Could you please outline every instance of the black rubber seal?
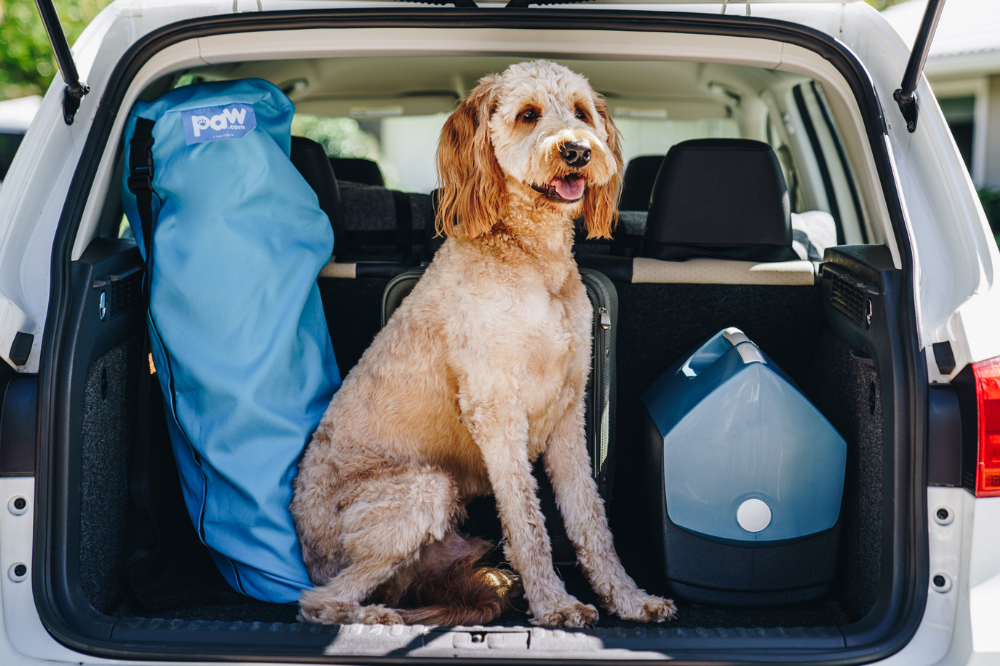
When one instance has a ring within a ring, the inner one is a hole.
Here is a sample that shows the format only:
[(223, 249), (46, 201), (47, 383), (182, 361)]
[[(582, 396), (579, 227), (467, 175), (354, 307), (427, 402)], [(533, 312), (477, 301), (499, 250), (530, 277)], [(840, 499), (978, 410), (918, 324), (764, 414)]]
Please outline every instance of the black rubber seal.
[(816, 160), (821, 176), (831, 215), (834, 219), (837, 228), (838, 244), (843, 242), (843, 226), (836, 194), (825, 156), (804, 98), (801, 84), (792, 89), (794, 100), (814, 154), (821, 158)]
[[(811, 84), (813, 93), (819, 107), (828, 131), (835, 145), (844, 175), (848, 184), (856, 217), (860, 223), (863, 244), (868, 244), (869, 240), (866, 227), (863, 223), (864, 216), (851, 168), (835, 125), (832, 118), (824, 95), (818, 89), (814, 80)], [(844, 244), (843, 229), (838, 227), (838, 244)]]

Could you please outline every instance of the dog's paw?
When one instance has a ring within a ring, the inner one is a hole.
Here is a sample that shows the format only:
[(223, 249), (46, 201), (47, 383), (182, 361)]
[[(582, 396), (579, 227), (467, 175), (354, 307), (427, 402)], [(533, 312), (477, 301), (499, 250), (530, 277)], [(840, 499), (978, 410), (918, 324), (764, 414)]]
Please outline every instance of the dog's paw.
[(572, 597), (567, 597), (565, 600), (553, 607), (537, 613), (530, 619), (530, 623), (536, 626), (555, 628), (560, 627), (580, 628), (593, 626), (598, 622), (598, 612), (593, 606), (581, 603)]
[(376, 624), (391, 625), (404, 624), (404, 621), (398, 612), (382, 605), (369, 605), (358, 607), (354, 615), (353, 622), (361, 624)]
[(300, 601), (300, 610), (297, 618), (300, 622), (318, 624), (404, 624), (403, 619), (395, 610), (379, 605), (371, 605), (363, 606), (343, 601), (323, 599), (322, 591), (310, 590), (302, 594)]
[(310, 594), (311, 591), (303, 594), (300, 600), (300, 608), (297, 618), (300, 622), (316, 624), (338, 624), (351, 622), (351, 616), (358, 607), (357, 605), (338, 601), (326, 601), (316, 597), (320, 595)]
[(300, 622), (318, 624), (382, 624), (387, 625), (404, 624), (403, 618), (394, 610), (380, 605), (359, 606), (351, 604), (335, 603), (324, 607), (312, 608), (301, 607), (296, 619)]
[(672, 600), (650, 595), (638, 590), (636, 595), (631, 595), (626, 599), (619, 598), (614, 600), (613, 605), (608, 609), (623, 619), (641, 622), (661, 622), (675, 619), (677, 615), (677, 608)]

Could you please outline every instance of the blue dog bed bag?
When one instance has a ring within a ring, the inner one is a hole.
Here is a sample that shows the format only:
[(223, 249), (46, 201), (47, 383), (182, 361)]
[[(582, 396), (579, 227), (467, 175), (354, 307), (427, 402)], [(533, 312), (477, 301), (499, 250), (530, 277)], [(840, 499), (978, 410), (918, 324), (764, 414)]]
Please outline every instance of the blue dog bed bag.
[(333, 231), (316, 195), (289, 160), (294, 105), (279, 89), (264, 80), (193, 84), (170, 91), (152, 102), (136, 102), (127, 120), (123, 204), (131, 228), (147, 265), (148, 327), (152, 355), (165, 402), (169, 433), (189, 517), (225, 579), (237, 591), (267, 602), (292, 603), (310, 585), (289, 508), (298, 459), (340, 382), (316, 280), (333, 249)]
[(659, 496), (662, 512), (658, 521), (664, 533), (667, 578), (677, 594), (705, 603), (745, 604), (798, 603), (823, 593), (834, 576), (837, 532), (846, 466), (846, 442), (781, 369), (739, 329), (723, 329), (659, 377), (641, 398), (649, 414), (648, 447), (653, 451), (654, 497)]

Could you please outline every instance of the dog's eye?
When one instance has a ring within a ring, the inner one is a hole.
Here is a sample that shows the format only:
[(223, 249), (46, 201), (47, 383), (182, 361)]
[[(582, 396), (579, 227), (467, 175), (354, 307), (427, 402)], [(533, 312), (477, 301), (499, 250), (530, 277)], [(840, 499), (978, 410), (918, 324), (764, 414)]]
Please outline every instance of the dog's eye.
[(521, 121), (530, 122), (537, 120), (539, 118), (539, 114), (537, 110), (533, 108), (528, 108), (521, 112), (520, 117)]
[(582, 108), (577, 107), (575, 113), (576, 118), (586, 122), (588, 118), (586, 113)]

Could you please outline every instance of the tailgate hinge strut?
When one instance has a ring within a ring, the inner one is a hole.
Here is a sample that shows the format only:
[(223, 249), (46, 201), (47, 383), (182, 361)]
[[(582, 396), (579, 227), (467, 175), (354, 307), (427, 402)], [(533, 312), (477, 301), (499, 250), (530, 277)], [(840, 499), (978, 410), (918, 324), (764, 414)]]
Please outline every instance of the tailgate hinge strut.
[(73, 123), (82, 99), (89, 91), (89, 87), (80, 80), (67, 39), (60, 23), (59, 18), (52, 0), (36, 0), (40, 15), (49, 39), (60, 70), (66, 83), (63, 99), (64, 122), (69, 126)]
[(912, 133), (916, 130), (918, 111), (917, 96), (915, 92), (920, 76), (925, 64), (932, 40), (944, 6), (945, 0), (929, 0), (914, 42), (900, 88), (893, 93), (893, 97), (897, 103), (906, 123), (907, 130)]

